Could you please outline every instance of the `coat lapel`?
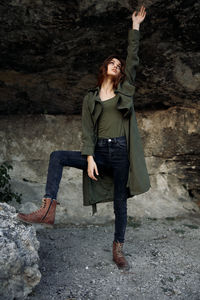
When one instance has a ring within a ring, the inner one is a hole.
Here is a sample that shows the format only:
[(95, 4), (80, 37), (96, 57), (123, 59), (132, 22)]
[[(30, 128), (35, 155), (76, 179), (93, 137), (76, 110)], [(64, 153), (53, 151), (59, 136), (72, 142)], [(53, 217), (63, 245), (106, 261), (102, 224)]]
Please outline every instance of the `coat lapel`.
[(117, 105), (117, 109), (120, 110), (124, 118), (129, 117), (131, 113), (133, 108), (133, 104), (132, 97), (123, 95), (119, 93), (119, 97)]
[[(120, 84), (118, 87), (115, 91), (115, 93), (117, 96), (117, 109), (120, 110), (124, 118), (125, 118), (129, 117), (133, 109), (133, 102), (132, 98), (135, 88), (129, 84), (125, 83), (124, 81), (123, 86), (123, 88)], [(91, 92), (91, 94), (89, 106), (90, 111), (95, 125), (103, 109), (103, 107), (101, 101), (99, 97), (99, 87), (95, 87), (88, 90), (88, 92)], [(126, 85), (126, 89), (124, 89), (124, 85)]]

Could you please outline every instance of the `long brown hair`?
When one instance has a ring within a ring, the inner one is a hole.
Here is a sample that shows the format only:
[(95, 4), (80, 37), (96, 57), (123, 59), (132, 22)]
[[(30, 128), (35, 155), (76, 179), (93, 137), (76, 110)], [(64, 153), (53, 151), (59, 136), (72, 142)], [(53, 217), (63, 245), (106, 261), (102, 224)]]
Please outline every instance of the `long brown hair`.
[(112, 61), (113, 58), (115, 58), (119, 60), (121, 64), (120, 72), (118, 76), (114, 77), (113, 78), (113, 88), (116, 89), (119, 83), (124, 81), (126, 75), (125, 74), (125, 61), (117, 55), (113, 55), (115, 54), (111, 55), (107, 58), (106, 58), (102, 64), (99, 69), (98, 77), (96, 86), (101, 86), (104, 80), (107, 76), (107, 68), (108, 64)]

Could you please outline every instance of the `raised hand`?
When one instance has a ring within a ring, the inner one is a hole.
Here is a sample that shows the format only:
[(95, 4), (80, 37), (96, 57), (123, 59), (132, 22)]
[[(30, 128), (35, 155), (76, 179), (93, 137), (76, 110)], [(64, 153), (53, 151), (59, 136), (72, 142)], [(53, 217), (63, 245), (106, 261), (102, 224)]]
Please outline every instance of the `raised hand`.
[(138, 29), (139, 31), (139, 26), (141, 22), (143, 22), (144, 19), (146, 15), (145, 7), (143, 6), (142, 5), (138, 13), (136, 12), (138, 11), (134, 11), (132, 15), (133, 27), (133, 29)]

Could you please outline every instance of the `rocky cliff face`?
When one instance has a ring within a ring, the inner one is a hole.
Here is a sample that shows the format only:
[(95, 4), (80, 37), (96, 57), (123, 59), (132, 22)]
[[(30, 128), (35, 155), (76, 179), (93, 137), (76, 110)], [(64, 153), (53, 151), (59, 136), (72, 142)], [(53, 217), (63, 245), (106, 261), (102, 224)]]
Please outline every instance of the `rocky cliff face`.
[[(11, 161), (15, 167), (15, 179), (22, 180), (23, 176), (17, 174), (24, 172), (28, 164), (30, 172), (28, 181), (33, 181), (40, 186), (40, 179), (44, 185), (46, 173), (41, 175), (36, 165), (38, 161), (47, 161), (50, 151), (57, 149), (79, 149), (80, 127), (79, 120), (70, 116), (75, 114), (80, 115), (83, 97), (87, 89), (95, 84), (97, 71), (103, 60), (112, 53), (120, 54), (124, 59), (126, 55), (127, 39), (128, 30), (131, 26), (131, 12), (141, 5), (141, 1), (120, 0), (102, 1), (93, 0), (67, 1), (50, 0), (46, 1), (10, 0), (0, 2), (0, 52), (0, 100), (1, 128), (0, 133), (3, 141), (0, 159)], [(154, 202), (158, 210), (162, 196), (166, 201), (165, 208), (171, 205), (169, 198), (178, 199), (177, 206), (185, 205), (179, 201), (200, 200), (200, 163), (199, 158), (200, 150), (200, 122), (199, 118), (200, 102), (200, 47), (198, 35), (200, 28), (199, 12), (200, 2), (196, 0), (178, 0), (174, 2), (169, 0), (146, 0), (147, 16), (141, 27), (140, 64), (137, 74), (136, 83), (135, 106), (144, 145), (145, 154), (154, 189), (158, 191), (157, 196), (152, 196), (152, 202), (144, 196), (144, 206), (138, 215), (153, 214), (152, 206), (145, 212), (148, 203)], [(66, 114), (78, 127), (72, 128), (70, 121), (63, 121), (63, 116), (55, 117), (59, 114)], [(42, 134), (48, 125), (51, 131), (51, 135)], [(35, 150), (44, 145), (41, 154)], [(29, 145), (27, 157), (25, 145)], [(170, 189), (174, 191), (174, 195), (168, 193)], [(43, 117), (35, 116), (41, 113), (44, 113)], [(77, 139), (72, 138), (73, 134), (78, 135)], [(34, 177), (35, 172), (39, 174), (38, 178)], [(59, 132), (60, 125), (63, 133)], [(169, 208), (168, 215), (172, 214)], [(163, 215), (158, 212), (156, 216)]]
[[(126, 58), (127, 32), (131, 25), (131, 13), (142, 1), (122, 1), (118, 0), (106, 1), (73, 1), (39, 0), (35, 1), (23, 0), (1, 1), (0, 8), (1, 17), (0, 21), (1, 53), (0, 62), (1, 66), (0, 75), (0, 110), (1, 114), (10, 113), (27, 113), (80, 114), (83, 96), (87, 88), (95, 84), (95, 75), (101, 62), (109, 55), (116, 52)], [(147, 17), (141, 28), (140, 65), (137, 75), (135, 105), (136, 109), (152, 109), (166, 108), (175, 105), (199, 108), (200, 78), (200, 46), (198, 36), (200, 29), (200, 22), (199, 18), (200, 4), (197, 0), (178, 1), (148, 0), (144, 2), (147, 8)]]

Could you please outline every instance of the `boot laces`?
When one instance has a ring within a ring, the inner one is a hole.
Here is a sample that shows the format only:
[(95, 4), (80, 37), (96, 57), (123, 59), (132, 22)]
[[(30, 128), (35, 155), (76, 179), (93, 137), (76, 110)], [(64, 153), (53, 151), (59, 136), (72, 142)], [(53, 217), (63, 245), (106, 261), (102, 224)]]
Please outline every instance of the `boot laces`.
[(32, 215), (36, 214), (46, 207), (46, 199), (44, 198), (43, 197), (41, 207), (37, 210), (29, 214)]

